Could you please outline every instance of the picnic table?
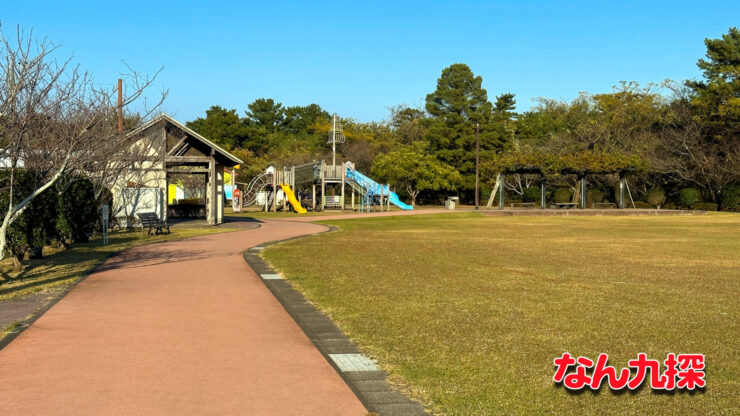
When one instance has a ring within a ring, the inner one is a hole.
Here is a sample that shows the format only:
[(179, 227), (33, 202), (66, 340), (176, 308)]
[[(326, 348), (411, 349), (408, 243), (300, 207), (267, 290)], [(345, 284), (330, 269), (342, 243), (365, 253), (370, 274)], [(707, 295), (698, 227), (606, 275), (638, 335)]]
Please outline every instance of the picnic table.
[(510, 207), (515, 208), (536, 208), (535, 203), (527, 202), (523, 203), (512, 203), (511, 202)]

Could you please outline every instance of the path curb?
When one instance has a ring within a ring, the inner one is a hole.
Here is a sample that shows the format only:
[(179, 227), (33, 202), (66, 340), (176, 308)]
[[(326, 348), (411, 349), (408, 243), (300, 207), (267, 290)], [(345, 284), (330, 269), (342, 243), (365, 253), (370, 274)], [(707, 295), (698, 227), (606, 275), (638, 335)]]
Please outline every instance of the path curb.
[[(286, 280), (278, 277), (279, 273), (270, 267), (260, 254), (265, 247), (292, 240), (304, 238), (323, 233), (336, 231), (337, 227), (329, 226), (327, 230), (317, 233), (281, 240), (267, 242), (251, 248), (242, 254), (247, 263), (281, 304), (291, 317), (355, 394), (368, 411), (377, 413), (383, 416), (417, 416), (428, 415), (421, 404), (408, 398), (385, 380), (389, 374), (373, 365), (349, 339), (334, 322), (314, 306)], [(345, 357), (350, 361), (360, 359), (358, 367), (349, 369), (344, 365), (343, 372), (336, 360), (337, 356)]]

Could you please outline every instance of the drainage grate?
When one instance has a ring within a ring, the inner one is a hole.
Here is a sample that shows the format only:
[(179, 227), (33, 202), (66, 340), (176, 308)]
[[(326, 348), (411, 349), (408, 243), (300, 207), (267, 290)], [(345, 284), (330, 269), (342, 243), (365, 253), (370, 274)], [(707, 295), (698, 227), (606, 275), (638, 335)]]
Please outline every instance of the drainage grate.
[(341, 372), (362, 371), (379, 371), (379, 369), (374, 361), (361, 354), (328, 354), (329, 356), (339, 368)]
[(283, 279), (283, 277), (279, 274), (262, 274), (260, 275), (263, 280), (274, 280)]

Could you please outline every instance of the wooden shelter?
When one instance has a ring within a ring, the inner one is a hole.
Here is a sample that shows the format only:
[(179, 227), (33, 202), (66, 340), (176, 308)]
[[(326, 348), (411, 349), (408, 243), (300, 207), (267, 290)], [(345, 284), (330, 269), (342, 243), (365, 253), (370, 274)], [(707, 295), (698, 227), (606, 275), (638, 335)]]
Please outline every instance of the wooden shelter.
[[(133, 183), (120, 184), (113, 191), (114, 197), (123, 208), (118, 216), (130, 218), (139, 212), (155, 212), (163, 222), (167, 220), (168, 204), (167, 196), (171, 174), (203, 175), (205, 188), (205, 204), (206, 218), (209, 224), (219, 224), (223, 222), (224, 199), (224, 167), (231, 168), (242, 163), (242, 161), (214, 143), (167, 115), (162, 114), (128, 134), (132, 139), (132, 146), (147, 146), (148, 157), (139, 165), (140, 172), (139, 179)], [(127, 193), (130, 200), (125, 199)]]

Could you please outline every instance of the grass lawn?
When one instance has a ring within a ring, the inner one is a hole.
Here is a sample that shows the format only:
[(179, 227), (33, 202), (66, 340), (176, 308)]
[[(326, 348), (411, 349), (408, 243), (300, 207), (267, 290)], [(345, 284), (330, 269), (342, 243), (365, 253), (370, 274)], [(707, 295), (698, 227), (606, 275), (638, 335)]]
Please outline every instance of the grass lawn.
[[(264, 256), (331, 317), (391, 374), (392, 379), (438, 414), (453, 415), (572, 413), (585, 414), (740, 414), (740, 215), (657, 217), (485, 217), (469, 213), (329, 221), (341, 231), (288, 242), (264, 250)], [(620, 368), (641, 352), (662, 361), (668, 353), (704, 353), (707, 361), (707, 389), (692, 393), (654, 394), (648, 386), (637, 392), (613, 393), (603, 387), (599, 393), (572, 394), (552, 383), (553, 359), (565, 352), (595, 358), (601, 351), (610, 355), (610, 364)]]
[[(234, 213), (231, 208), (225, 208), (225, 216), (244, 217), (250, 217), (258, 219), (269, 218), (281, 218), (304, 217), (337, 216), (337, 215), (358, 213), (347, 208), (344, 212), (338, 211), (320, 211), (314, 212), (310, 211), (305, 214), (297, 214), (293, 212), (286, 211), (270, 212), (261, 211), (255, 207), (251, 207), (247, 210), (238, 213)], [(424, 207), (417, 207), (416, 210), (435, 209), (439, 209), (443, 207), (439, 206), (426, 206)], [(399, 211), (400, 209), (394, 206), (391, 206), (391, 211)], [(373, 206), (373, 212), (377, 211), (377, 206)]]
[[(52, 295), (65, 289), (99, 264), (110, 254), (131, 247), (151, 243), (186, 238), (195, 236), (237, 230), (218, 227), (203, 227), (201, 228), (172, 228), (172, 233), (168, 235), (149, 236), (138, 231), (128, 232), (116, 232), (110, 235), (109, 240), (110, 245), (102, 246), (100, 237), (93, 238), (89, 243), (78, 244), (67, 250), (45, 248), (45, 258), (25, 261), (23, 272), (13, 272), (10, 258), (0, 261), (0, 307), (5, 300), (26, 296), (38, 292), (47, 292)], [(16, 328), (18, 323), (12, 323), (4, 328), (0, 328), (0, 338)]]

